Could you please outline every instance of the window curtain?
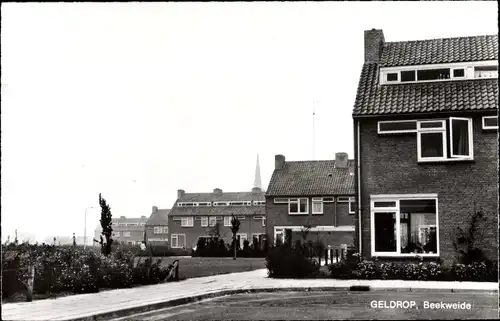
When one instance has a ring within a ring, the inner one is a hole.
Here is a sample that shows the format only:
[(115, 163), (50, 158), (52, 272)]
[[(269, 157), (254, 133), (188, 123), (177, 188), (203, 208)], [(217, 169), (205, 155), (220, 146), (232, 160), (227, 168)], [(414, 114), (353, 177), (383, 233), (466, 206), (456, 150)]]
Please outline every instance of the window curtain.
[(468, 142), (469, 144), (468, 133), (468, 122), (461, 120), (453, 120), (453, 147), (455, 155), (469, 155), (469, 149)]

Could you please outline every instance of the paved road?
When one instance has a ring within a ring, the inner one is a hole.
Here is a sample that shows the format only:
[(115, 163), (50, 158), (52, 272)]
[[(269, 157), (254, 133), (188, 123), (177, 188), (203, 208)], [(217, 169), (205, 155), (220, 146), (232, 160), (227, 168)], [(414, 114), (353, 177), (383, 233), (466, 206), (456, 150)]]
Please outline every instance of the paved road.
[[(333, 292), (285, 292), (242, 294), (222, 297), (191, 304), (158, 310), (146, 313), (132, 315), (114, 320), (119, 321), (132, 320), (281, 320), (300, 319), (305, 320), (328, 319), (391, 319), (395, 320), (416, 319), (496, 319), (498, 315), (498, 294), (480, 293), (422, 292), (347, 292), (335, 291)], [(424, 309), (424, 301), (435, 303), (442, 302), (446, 303), (465, 302), (471, 305), (470, 310), (450, 309)], [(383, 306), (378, 308), (370, 306), (372, 301), (385, 301), (388, 306), (391, 301), (399, 301), (403, 304), (407, 304), (411, 301), (415, 301), (415, 307), (384, 308)]]

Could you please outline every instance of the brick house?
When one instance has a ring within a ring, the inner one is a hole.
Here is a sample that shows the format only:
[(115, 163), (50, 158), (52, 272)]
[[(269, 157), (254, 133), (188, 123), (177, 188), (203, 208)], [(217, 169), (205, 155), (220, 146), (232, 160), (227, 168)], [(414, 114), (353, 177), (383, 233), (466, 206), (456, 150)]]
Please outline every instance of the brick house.
[(146, 243), (150, 244), (163, 245), (168, 245), (169, 241), (168, 232), (168, 215), (171, 209), (160, 209), (156, 206), (152, 206), (152, 213), (146, 222), (145, 227), (146, 239)]
[[(112, 218), (112, 226), (113, 230), (112, 235), (114, 242), (131, 245), (139, 244), (144, 241), (145, 226), (147, 219), (146, 215), (139, 218), (129, 218), (122, 216), (118, 218)], [(100, 241), (100, 237), (102, 229), (100, 225), (95, 229), (95, 239)]]
[[(286, 161), (283, 155), (275, 155), (275, 169), (272, 175), (266, 195), (266, 204), (267, 222), (266, 233), (275, 244), (278, 240), (294, 242), (303, 238), (302, 232), (309, 226), (308, 240), (321, 239), (325, 245), (337, 248), (342, 244), (352, 245), (354, 233), (354, 161), (349, 159), (347, 153), (337, 153), (334, 160), (310, 161)], [(291, 240), (286, 239), (291, 236)]]
[(257, 240), (261, 240), (265, 232), (265, 198), (264, 193), (259, 187), (255, 187), (249, 192), (225, 192), (217, 188), (211, 193), (187, 193), (183, 190), (178, 190), (177, 199), (168, 216), (168, 224), (170, 236), (170, 244), (172, 248), (184, 248), (189, 250), (195, 248), (199, 237), (212, 237), (218, 225), (220, 237), (227, 243), (231, 242), (232, 234), (230, 228), (231, 213), (235, 215), (241, 222), (239, 231), (237, 235), (241, 248), (245, 239), (251, 243)]
[(498, 127), (498, 35), (395, 42), (385, 42), (383, 30), (365, 30), (365, 59), (361, 74), (353, 112), (356, 170), (355, 190), (358, 212), (355, 217), (355, 243), (363, 256), (396, 259), (419, 256), (433, 258), (438, 257), (449, 263), (457, 257), (454, 247), (457, 227), (468, 228), (472, 213), (482, 206), (489, 221), (481, 225), (480, 246), (490, 258), (497, 259), (498, 157), (497, 133)]

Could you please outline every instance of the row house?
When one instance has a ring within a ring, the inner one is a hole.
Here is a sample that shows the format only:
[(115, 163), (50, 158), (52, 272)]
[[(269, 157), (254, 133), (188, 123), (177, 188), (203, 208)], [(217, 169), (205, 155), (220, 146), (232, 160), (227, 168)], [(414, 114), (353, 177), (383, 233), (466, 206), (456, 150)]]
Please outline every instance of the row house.
[(168, 215), (171, 209), (160, 209), (156, 206), (152, 206), (152, 213), (146, 222), (145, 227), (145, 231), (146, 235), (145, 240), (147, 244), (160, 245), (169, 245), (168, 224)]
[(261, 241), (265, 232), (266, 219), (265, 214), (265, 198), (264, 193), (259, 187), (255, 187), (249, 192), (225, 192), (217, 188), (211, 193), (187, 193), (183, 190), (178, 190), (177, 199), (168, 216), (168, 225), (170, 236), (170, 247), (189, 250), (195, 248), (199, 238), (208, 238), (217, 235), (227, 243), (231, 242), (232, 237), (231, 228), (231, 215), (237, 217), (241, 223), (237, 235), (241, 248), (245, 239), (251, 243)]
[(355, 194), (357, 204), (355, 242), (361, 254), (366, 258), (377, 257), (391, 260), (419, 256), (426, 258), (440, 258), (448, 262), (457, 258), (453, 245), (458, 227), (467, 229), (473, 212), (482, 207), (487, 219), (478, 228), (482, 235), (478, 244), (492, 259), (498, 256), (498, 77), (498, 35), (493, 35), (396, 42), (386, 42), (382, 30), (365, 30), (365, 59), (360, 78), (353, 112), (355, 156)]
[(266, 228), (267, 234), (274, 242), (293, 242), (304, 239), (313, 241), (320, 239), (325, 245), (337, 248), (344, 244), (348, 246), (353, 244), (355, 210), (354, 205), (354, 160), (348, 158), (347, 153), (337, 153), (334, 160), (302, 161), (286, 161), (283, 155), (275, 155), (275, 167), (265, 196), (266, 202), (267, 224)]
[[(147, 220), (147, 216), (142, 216), (138, 218), (129, 218), (122, 216), (118, 218), (112, 218), (112, 237), (114, 241), (122, 244), (133, 245), (139, 244), (144, 242), (145, 234), (145, 227)], [(102, 229), (100, 225), (95, 229), (95, 240), (100, 240)]]

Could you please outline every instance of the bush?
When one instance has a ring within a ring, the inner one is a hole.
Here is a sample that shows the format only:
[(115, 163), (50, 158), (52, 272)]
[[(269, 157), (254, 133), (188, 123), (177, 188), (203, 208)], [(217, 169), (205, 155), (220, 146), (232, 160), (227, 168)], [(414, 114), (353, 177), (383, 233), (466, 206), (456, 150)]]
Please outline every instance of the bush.
[(302, 248), (294, 248), (286, 244), (269, 249), (266, 259), (266, 265), (269, 277), (280, 278), (305, 278), (317, 276), (319, 272), (319, 265), (313, 260), (311, 260), (305, 256)]
[(343, 260), (336, 263), (331, 264), (329, 267), (330, 275), (332, 278), (339, 279), (348, 279), (352, 278), (353, 274), (353, 271), (351, 267), (345, 260)]

